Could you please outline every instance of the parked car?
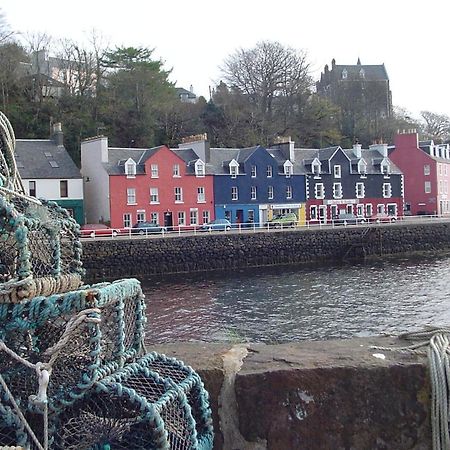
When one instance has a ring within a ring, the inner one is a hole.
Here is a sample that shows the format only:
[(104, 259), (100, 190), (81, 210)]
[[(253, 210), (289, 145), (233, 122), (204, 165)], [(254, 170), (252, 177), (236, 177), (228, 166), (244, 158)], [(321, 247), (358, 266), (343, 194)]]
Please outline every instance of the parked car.
[(371, 216), (370, 220), (371, 222), (380, 223), (393, 223), (397, 221), (397, 217), (393, 215), (391, 215), (384, 213), (375, 213), (375, 214)]
[(231, 223), (229, 220), (225, 219), (217, 219), (201, 226), (198, 230), (199, 231), (229, 231), (232, 227)]
[(80, 227), (81, 237), (89, 237), (93, 238), (97, 236), (102, 237), (108, 236), (113, 238), (119, 234), (119, 230), (110, 228), (106, 225), (102, 224), (85, 224)]
[(131, 229), (131, 234), (138, 234), (142, 235), (147, 234), (160, 233), (167, 232), (167, 228), (158, 224), (156, 224), (152, 222), (139, 222), (134, 225)]
[(270, 227), (278, 228), (285, 227), (292, 227), (296, 225), (297, 221), (297, 217), (295, 213), (285, 213), (287, 214), (283, 214), (275, 215), (272, 219), (266, 223)]
[(333, 220), (334, 225), (351, 225), (362, 224), (367, 222), (367, 219), (363, 217), (357, 216), (352, 213), (342, 213), (338, 215), (340, 216), (336, 216)]

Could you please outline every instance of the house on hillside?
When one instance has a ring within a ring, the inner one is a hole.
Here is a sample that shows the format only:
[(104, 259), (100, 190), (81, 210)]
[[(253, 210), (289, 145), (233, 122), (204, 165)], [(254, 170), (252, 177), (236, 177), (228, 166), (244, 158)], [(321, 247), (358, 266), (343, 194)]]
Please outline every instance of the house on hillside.
[(404, 173), (405, 181), (405, 213), (413, 215), (450, 215), (450, 144), (435, 144), (432, 140), (420, 142), (417, 132), (413, 129), (396, 135), (394, 141), (394, 146), (391, 150), (389, 157)]
[(214, 191), (215, 217), (219, 219), (225, 218), (234, 223), (263, 223), (271, 219), (273, 215), (294, 212), (301, 223), (305, 221), (305, 176), (278, 150), (269, 151), (263, 147), (259, 146), (241, 149), (235, 148), (210, 148), (206, 135), (201, 135), (180, 145), (180, 149), (191, 148), (206, 164), (208, 172), (214, 175)]
[(193, 86), (191, 85), (189, 90), (183, 89), (185, 88), (177, 87), (175, 88), (177, 96), (180, 101), (184, 103), (196, 103), (198, 99), (196, 95), (193, 90)]
[(69, 211), (78, 223), (84, 224), (83, 193), (83, 181), (80, 171), (73, 161), (63, 145), (63, 134), (60, 123), (56, 123), (53, 128), (51, 139), (16, 139), (16, 163), (23, 182), (26, 193), (31, 196), (54, 201)]
[(137, 223), (146, 221), (169, 227), (190, 227), (209, 222), (214, 216), (213, 193), (213, 176), (207, 173), (205, 164), (194, 152), (184, 151), (177, 152), (163, 146), (148, 149), (108, 147), (108, 137), (98, 136), (83, 141), (81, 147), (81, 170), (85, 180), (85, 203), (87, 221), (93, 223), (108, 223), (113, 227), (131, 227)]
[(395, 217), (403, 215), (403, 180), (401, 171), (389, 160), (387, 144), (372, 145), (369, 149), (362, 149), (360, 144), (355, 144), (352, 149), (343, 149), (339, 146), (320, 149), (312, 149), (292, 148), (290, 152), (290, 161), (306, 174), (305, 184), (307, 201), (306, 208), (306, 220), (310, 223), (328, 223), (343, 213), (350, 213), (360, 217), (369, 218), (377, 213), (391, 215)]

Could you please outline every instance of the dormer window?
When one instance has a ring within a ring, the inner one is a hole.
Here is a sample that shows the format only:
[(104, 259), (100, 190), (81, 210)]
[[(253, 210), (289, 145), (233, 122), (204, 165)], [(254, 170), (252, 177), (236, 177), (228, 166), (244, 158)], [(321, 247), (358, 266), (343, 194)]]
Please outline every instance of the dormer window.
[(284, 173), (287, 179), (293, 175), (293, 165), (290, 161), (286, 161), (284, 164)]
[(236, 178), (238, 174), (239, 164), (233, 159), (229, 164), (229, 169), (231, 177), (232, 178)]
[(342, 79), (347, 79), (348, 73), (346, 69), (345, 68), (342, 72)]
[(361, 78), (365, 78), (365, 73), (364, 69), (361, 68), (359, 72), (360, 79)]
[(135, 178), (136, 174), (136, 165), (135, 161), (131, 158), (130, 158), (126, 161), (125, 166), (125, 172), (127, 176), (127, 178)]
[(385, 159), (381, 164), (380, 169), (381, 167), (381, 172), (386, 176), (388, 176), (390, 173), (390, 164)]
[(204, 177), (205, 175), (205, 163), (201, 160), (197, 160), (195, 164), (195, 175), (198, 177)]
[(341, 166), (339, 165), (334, 165), (333, 169), (334, 177), (335, 178), (341, 178)]
[(315, 159), (312, 164), (312, 171), (314, 175), (315, 176), (319, 176), (321, 171), (321, 162), (316, 159)]
[(361, 158), (358, 162), (358, 173), (362, 175), (366, 175), (367, 169), (367, 163), (362, 159)]

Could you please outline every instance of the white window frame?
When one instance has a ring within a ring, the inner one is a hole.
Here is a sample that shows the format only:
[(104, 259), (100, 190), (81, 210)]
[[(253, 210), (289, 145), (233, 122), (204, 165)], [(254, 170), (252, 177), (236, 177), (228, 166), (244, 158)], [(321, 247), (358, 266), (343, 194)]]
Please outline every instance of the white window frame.
[(238, 192), (238, 187), (236, 186), (232, 186), (231, 189), (231, 200), (233, 201), (237, 201), (239, 197)]
[[(320, 177), (321, 171), (321, 165), (320, 161), (314, 160), (311, 166), (312, 171), (315, 177)], [(317, 171), (316, 169), (317, 167)]]
[(357, 214), (355, 214), (359, 217), (364, 217), (364, 204), (357, 204)]
[(180, 170), (180, 165), (178, 164), (174, 164), (173, 167), (173, 177), (176, 178), (177, 178), (181, 177)]
[(146, 211), (144, 210), (137, 210), (136, 215), (136, 221), (137, 223), (141, 223), (146, 221)]
[(131, 213), (124, 213), (123, 216), (123, 224), (124, 228), (130, 228), (132, 226), (132, 222)]
[(385, 210), (385, 205), (383, 204), (377, 204), (377, 214), (384, 214)]
[(323, 183), (316, 183), (315, 186), (315, 198), (318, 199), (324, 199), (325, 197), (325, 187)]
[(365, 198), (365, 184), (362, 182), (357, 182), (355, 186), (356, 198)]
[(206, 200), (205, 187), (201, 186), (199, 187), (197, 187), (197, 203), (206, 203)]
[(266, 168), (266, 174), (267, 178), (272, 178), (273, 176), (273, 167), (270, 165), (269, 164)]
[(310, 208), (310, 220), (318, 220), (318, 209), (317, 205), (311, 205)]
[(156, 187), (150, 187), (150, 204), (159, 204), (159, 189)]
[(255, 186), (251, 186), (251, 200), (257, 200), (257, 187)]
[(204, 177), (205, 175), (205, 165), (203, 161), (201, 160), (197, 160), (195, 164), (195, 173), (196, 177)]
[(333, 168), (333, 174), (334, 178), (341, 178), (342, 174), (342, 172), (341, 165), (334, 165)]
[(286, 187), (286, 199), (292, 199), (292, 186), (288, 185)]
[(367, 163), (363, 160), (362, 159), (358, 161), (358, 172), (361, 176), (365, 176), (367, 172)]
[(342, 183), (338, 182), (334, 183), (333, 184), (333, 198), (337, 199), (341, 199), (343, 198), (343, 194)]
[(347, 204), (346, 206), (346, 210), (347, 214), (352, 214), (353, 212), (353, 204)]
[(257, 167), (256, 165), (252, 165), (251, 168), (251, 176), (252, 178), (256, 178), (257, 176)]
[(424, 167), (424, 174), (425, 176), (429, 176), (431, 173), (431, 166), (429, 164), (425, 164)]
[(174, 187), (175, 203), (179, 204), (182, 203), (183, 203), (183, 188), (181, 187)]
[(159, 225), (159, 213), (157, 212), (151, 212), (150, 215), (150, 222), (155, 224)]
[(209, 223), (210, 221), (210, 211), (208, 210), (204, 210), (202, 214), (202, 218), (203, 224)]
[(290, 178), (293, 174), (293, 165), (289, 160), (284, 163), (284, 173), (286, 177), (286, 178)]
[(135, 205), (137, 204), (136, 195), (136, 188), (127, 188), (127, 205)]
[(389, 177), (390, 173), (390, 164), (386, 161), (384, 159), (380, 165), (380, 169), (382, 174), (386, 177)]
[(159, 169), (158, 164), (151, 164), (151, 178), (159, 178)]
[(383, 198), (391, 198), (392, 196), (392, 188), (391, 183), (383, 183), (383, 188), (382, 190)]
[(198, 225), (198, 208), (190, 208), (190, 225)]
[(367, 203), (365, 206), (366, 213), (366, 217), (371, 217), (373, 214), (373, 205), (371, 203)]
[(178, 211), (177, 217), (178, 219), (178, 225), (181, 226), (185, 226), (186, 224), (186, 216), (185, 211)]
[(273, 186), (268, 186), (268, 200), (273, 200), (274, 196), (274, 190)]
[(229, 170), (231, 178), (236, 178), (239, 172), (239, 164), (233, 159), (229, 164)]
[(136, 176), (136, 165), (135, 161), (131, 158), (130, 158), (126, 161), (125, 165), (125, 169), (126, 177), (129, 178), (135, 178)]
[[(425, 181), (424, 184), (424, 192), (428, 194), (431, 193), (432, 190), (431, 181)], [(441, 182), (442, 184), (442, 181)]]

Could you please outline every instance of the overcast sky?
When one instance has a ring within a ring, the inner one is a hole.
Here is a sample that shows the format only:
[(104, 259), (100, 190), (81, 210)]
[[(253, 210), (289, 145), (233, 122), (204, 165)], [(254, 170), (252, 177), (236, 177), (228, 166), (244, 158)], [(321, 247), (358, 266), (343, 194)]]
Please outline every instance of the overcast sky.
[(209, 88), (220, 80), (220, 66), (225, 58), (239, 48), (251, 48), (260, 40), (277, 41), (286, 46), (306, 51), (313, 70), (314, 80), (318, 79), (325, 64), (330, 64), (333, 57), (337, 64), (355, 64), (359, 56), (363, 64), (385, 64), (389, 76), (394, 105), (405, 108), (416, 118), (421, 110), (450, 115), (450, 28), (449, 24), (450, 2), (446, 0), (428, 0), (424, 2), (401, 0), (380, 0), (376, 2), (364, 0), (339, 0), (306, 1), (294, 0), (229, 0), (221, 2), (210, 0), (167, 0), (157, 1), (79, 0), (72, 2), (49, 0), (1, 0), (0, 7), (11, 27), (20, 32), (44, 32), (56, 38), (65, 37), (81, 42), (94, 29), (101, 33), (111, 45), (155, 48), (154, 56), (164, 60), (166, 69), (172, 68), (171, 82), (188, 89), (192, 85), (196, 94), (209, 98)]

